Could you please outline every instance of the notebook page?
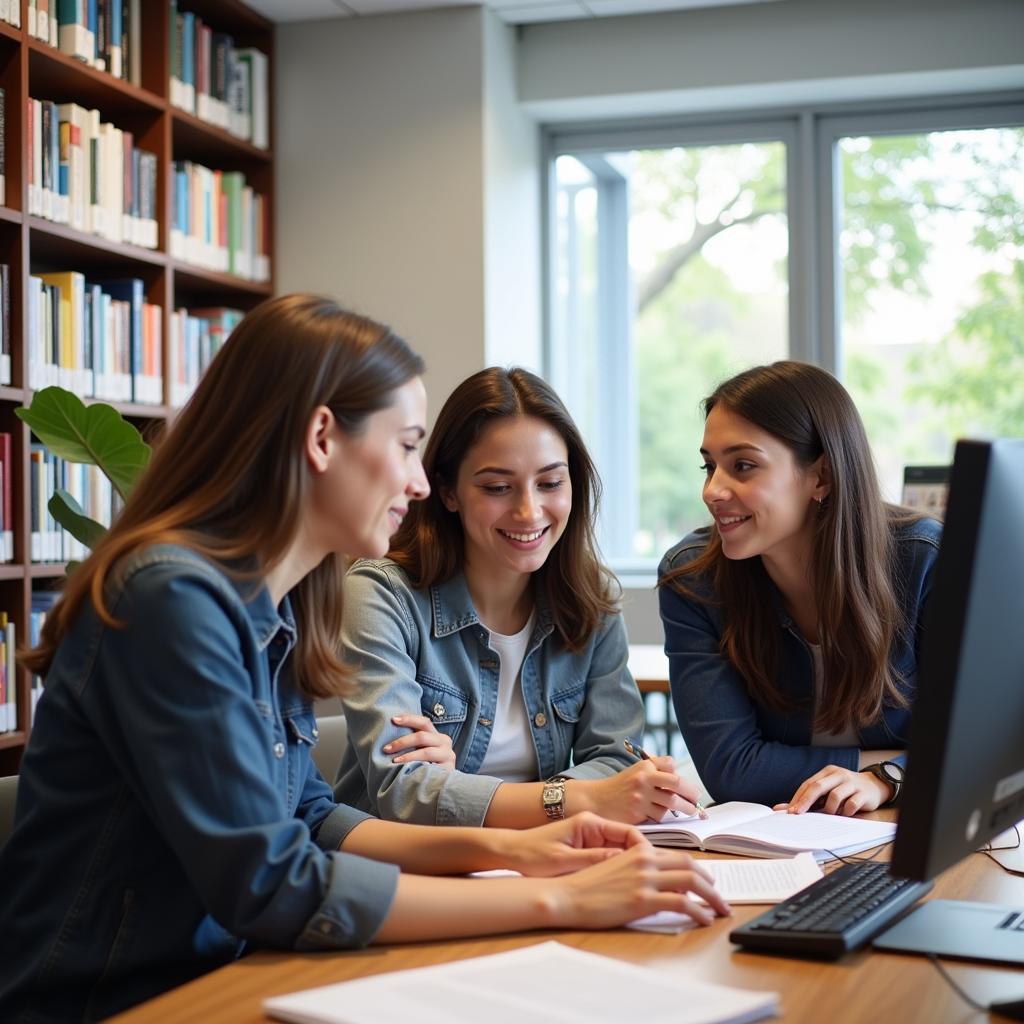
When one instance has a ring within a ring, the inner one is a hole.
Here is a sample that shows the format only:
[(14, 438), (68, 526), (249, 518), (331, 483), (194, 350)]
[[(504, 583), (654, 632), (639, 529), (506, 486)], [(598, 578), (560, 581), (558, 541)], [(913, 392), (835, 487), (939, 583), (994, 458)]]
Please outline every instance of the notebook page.
[(895, 836), (896, 824), (891, 822), (855, 818), (811, 812), (799, 815), (780, 811), (730, 830), (729, 835), (791, 850), (832, 850), (840, 852), (846, 849), (865, 849), (876, 843), (881, 844), (889, 841)]
[(383, 1009), (391, 1019), (414, 1020), (419, 1024), (448, 1024), (486, 1020), (491, 1024), (590, 1024), (641, 1019), (647, 1024), (721, 1024), (754, 1021), (776, 1013), (778, 1002), (776, 993), (753, 992), (704, 982), (681, 971), (661, 972), (549, 941), (525, 948), (441, 965), (389, 973), (264, 1000), (264, 1011), (279, 1019), (307, 1024), (380, 1024)]
[(702, 820), (696, 815), (681, 817), (674, 817), (669, 813), (658, 823), (649, 822), (639, 825), (640, 832), (662, 834), (680, 831), (690, 833), (702, 842), (712, 835), (724, 830), (731, 830), (750, 821), (772, 814), (771, 809), (762, 804), (732, 801), (707, 807), (708, 820)]

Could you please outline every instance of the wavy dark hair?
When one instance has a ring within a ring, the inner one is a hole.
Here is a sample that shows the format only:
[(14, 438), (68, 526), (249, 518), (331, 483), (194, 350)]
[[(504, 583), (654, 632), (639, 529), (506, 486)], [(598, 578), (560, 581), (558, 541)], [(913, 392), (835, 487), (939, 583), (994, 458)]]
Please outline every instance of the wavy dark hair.
[(577, 427), (556, 392), (538, 376), (522, 368), (491, 367), (475, 373), (456, 387), (441, 409), (425, 449), (423, 465), (432, 490), (428, 498), (411, 506), (400, 530), (394, 535), (389, 556), (405, 570), (414, 588), (423, 589), (452, 578), (463, 566), (465, 540), (459, 514), (445, 508), (441, 492), (454, 488), (463, 458), (491, 425), (501, 420), (527, 416), (541, 420), (556, 430), (566, 445), (573, 507), (564, 532), (542, 568), (534, 574), (534, 585), (544, 590), (561, 643), (569, 650), (580, 651), (600, 626), (603, 616), (617, 608), (617, 589), (613, 577), (599, 559), (595, 537), (595, 518), (601, 490), (599, 477)]
[[(817, 366), (795, 361), (783, 361), (747, 370), (721, 383), (702, 403), (705, 418), (719, 405), (773, 435), (791, 450), (798, 465), (809, 468), (823, 454), (831, 477), (829, 494), (815, 514), (811, 564), (824, 671), (824, 691), (815, 713), (815, 728), (832, 733), (878, 721), (884, 705), (904, 707), (907, 703), (889, 661), (893, 644), (906, 629), (899, 587), (893, 527), (922, 517), (912, 511), (884, 503), (862, 420), (847, 390), (830, 374)], [(688, 584), (701, 577), (709, 577), (724, 620), (721, 650), (742, 676), (755, 700), (782, 710), (792, 710), (775, 685), (780, 658), (780, 635), (772, 597), (772, 585), (761, 558), (730, 560), (724, 556), (719, 533), (713, 526), (707, 549), (694, 561), (669, 572), (658, 582), (692, 598), (702, 599)]]
[[(256, 563), (258, 575), (281, 560), (296, 535), (309, 494), (310, 476), (303, 453), (304, 436), (316, 407), (329, 406), (342, 430), (358, 435), (369, 415), (390, 405), (396, 389), (424, 371), (422, 359), (388, 328), (319, 296), (296, 294), (266, 300), (247, 314), (215, 357), (193, 395), (168, 432), (109, 532), (69, 580), (60, 600), (46, 618), (39, 645), (19, 659), (28, 670), (45, 675), (60, 642), (87, 599), (107, 625), (118, 626), (105, 604), (105, 584), (125, 555), (151, 544), (170, 543), (185, 545), (234, 572), (233, 565)], [(310, 698), (343, 693), (350, 673), (340, 657), (341, 598), (345, 559), (339, 554), (328, 556), (290, 592), (299, 633), (294, 658), (296, 682)]]

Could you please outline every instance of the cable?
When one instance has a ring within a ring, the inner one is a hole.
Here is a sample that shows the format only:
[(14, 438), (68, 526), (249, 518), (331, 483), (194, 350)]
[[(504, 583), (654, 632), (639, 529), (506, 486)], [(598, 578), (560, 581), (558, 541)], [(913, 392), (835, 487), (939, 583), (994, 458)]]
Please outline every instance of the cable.
[(1024, 877), (1024, 870), (1017, 869), (1009, 867), (993, 856), (993, 852), (1008, 851), (1014, 851), (1021, 848), (1021, 836), (1019, 828), (1016, 824), (1013, 828), (1017, 838), (1016, 844), (1012, 845), (996, 847), (992, 847), (991, 844), (976, 851), (978, 853), (986, 856), (1005, 872), (1013, 876), (1020, 877)]
[(949, 974), (938, 958), (934, 953), (928, 953), (927, 958), (934, 966), (940, 975), (959, 997), (973, 1009), (979, 1012), (986, 1013), (989, 1011), (989, 1006), (980, 1004), (969, 995), (960, 986)]

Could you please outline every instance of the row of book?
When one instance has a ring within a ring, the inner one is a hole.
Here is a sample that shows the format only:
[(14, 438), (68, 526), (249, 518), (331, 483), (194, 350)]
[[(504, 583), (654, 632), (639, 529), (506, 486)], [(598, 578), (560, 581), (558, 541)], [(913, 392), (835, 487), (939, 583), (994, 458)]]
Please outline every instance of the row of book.
[(268, 61), (267, 55), (255, 48), (237, 48), (231, 35), (216, 31), (191, 12), (178, 10), (177, 0), (170, 0), (169, 53), (171, 74), (170, 81), (170, 98), (173, 105), (197, 116), (260, 148), (269, 148)]
[(4, 205), (6, 201), (5, 169), (6, 159), (5, 147), (6, 125), (6, 97), (5, 90), (0, 86), (0, 205)]
[(18, 727), (17, 716), (17, 675), (15, 662), (16, 644), (16, 634), (15, 625), (6, 611), (0, 611), (0, 733), (15, 731)]
[[(28, 33), (91, 67), (141, 86), (141, 41), (143, 29), (141, 11), (141, 0), (29, 0), (27, 14)], [(13, 9), (17, 9), (18, 21), (11, 24), (20, 24), (20, 0), (0, 0), (0, 16), (5, 2)]]
[(170, 403), (179, 408), (188, 400), (213, 357), (245, 314), (238, 310), (218, 307), (207, 309), (179, 309), (171, 313), (169, 336)]
[(68, 271), (31, 275), (29, 281), (27, 342), (28, 346), (28, 386), (34, 390), (56, 384), (82, 395), (141, 404), (161, 404), (163, 400), (162, 307), (146, 302), (144, 281), (136, 278), (89, 283), (81, 272)]
[(101, 120), (100, 111), (75, 104), (29, 98), (27, 116), (29, 160), (27, 164), (29, 213), (91, 233), (115, 243), (127, 242), (148, 248), (157, 248), (157, 156), (135, 145), (133, 133)]
[(121, 499), (101, 470), (96, 466), (69, 462), (57, 456), (40, 443), (30, 444), (30, 557), (33, 562), (58, 562), (83, 559), (88, 556), (89, 550), (59, 525), (48, 510), (48, 501), (58, 487), (75, 499), (89, 517), (108, 527), (121, 506)]
[(270, 280), (269, 237), (269, 204), (249, 186), (241, 172), (213, 170), (191, 161), (175, 161), (172, 186), (173, 218), (171, 228), (171, 253), (174, 258), (204, 268), (261, 282)]
[(14, 472), (12, 458), (12, 435), (8, 432), (0, 432), (0, 562), (12, 562), (14, 557), (13, 528), (13, 506)]
[[(33, 648), (38, 645), (43, 625), (48, 614), (61, 595), (57, 590), (38, 591), (34, 590), (31, 596), (29, 631), (30, 647)], [(37, 703), (43, 692), (43, 680), (37, 675), (33, 675), (31, 682), (30, 699), (33, 718)]]

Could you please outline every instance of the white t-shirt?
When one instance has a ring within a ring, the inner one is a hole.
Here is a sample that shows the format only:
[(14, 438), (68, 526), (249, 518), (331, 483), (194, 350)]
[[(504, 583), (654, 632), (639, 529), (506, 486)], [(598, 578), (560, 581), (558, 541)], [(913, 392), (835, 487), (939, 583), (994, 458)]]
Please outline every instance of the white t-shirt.
[[(819, 747), (860, 747), (860, 741), (856, 733), (850, 726), (843, 731), (839, 733), (828, 733), (816, 731), (812, 733), (811, 745)], [(816, 712), (819, 705), (824, 687), (824, 671), (822, 651), (820, 645), (809, 644), (813, 665), (814, 707)]]
[(498, 655), (500, 668), (497, 697), (491, 739), (478, 774), (497, 777), (509, 782), (537, 781), (537, 759), (520, 682), (520, 673), (534, 625), (535, 615), (531, 613), (528, 622), (517, 634), (510, 636), (489, 630), (489, 645)]

